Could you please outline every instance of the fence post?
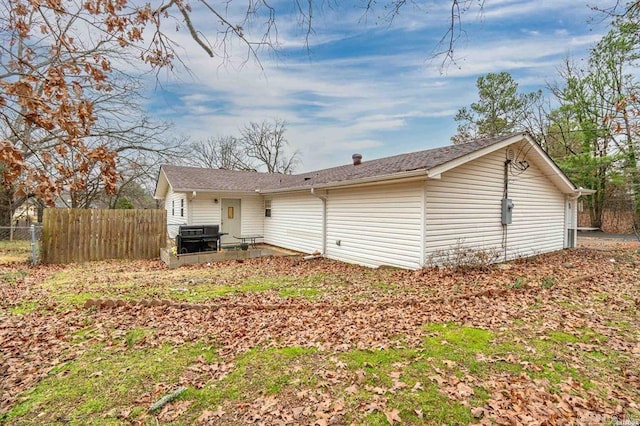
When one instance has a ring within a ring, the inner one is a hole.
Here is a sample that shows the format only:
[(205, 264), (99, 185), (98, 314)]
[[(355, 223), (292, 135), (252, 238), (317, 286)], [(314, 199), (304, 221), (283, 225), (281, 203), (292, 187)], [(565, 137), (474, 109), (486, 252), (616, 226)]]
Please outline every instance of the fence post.
[(36, 242), (35, 225), (31, 223), (30, 227), (31, 235), (31, 249), (32, 257), (31, 261), (32, 265), (35, 265), (37, 261), (36, 256)]

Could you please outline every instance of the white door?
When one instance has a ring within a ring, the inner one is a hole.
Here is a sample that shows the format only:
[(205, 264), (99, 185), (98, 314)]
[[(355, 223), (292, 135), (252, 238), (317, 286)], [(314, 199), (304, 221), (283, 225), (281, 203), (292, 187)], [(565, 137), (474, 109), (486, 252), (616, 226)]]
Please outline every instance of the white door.
[(233, 236), (240, 236), (241, 232), (241, 199), (222, 199), (221, 226), (221, 232), (228, 234), (222, 237), (222, 244), (234, 244), (240, 241)]

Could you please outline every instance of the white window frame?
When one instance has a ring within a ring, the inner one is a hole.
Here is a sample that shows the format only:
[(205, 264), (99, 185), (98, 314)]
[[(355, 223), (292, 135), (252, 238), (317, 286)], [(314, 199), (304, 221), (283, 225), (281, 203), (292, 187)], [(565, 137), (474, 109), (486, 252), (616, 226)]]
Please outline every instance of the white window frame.
[(271, 203), (271, 199), (265, 199), (264, 202), (265, 217), (269, 217), (268, 218), (272, 217), (272, 210)]

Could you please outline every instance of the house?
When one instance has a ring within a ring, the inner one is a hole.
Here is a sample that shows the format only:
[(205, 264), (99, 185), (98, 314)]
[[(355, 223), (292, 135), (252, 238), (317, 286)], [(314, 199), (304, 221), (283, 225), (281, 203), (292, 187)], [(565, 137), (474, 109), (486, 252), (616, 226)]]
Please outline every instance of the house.
[(175, 235), (178, 224), (219, 224), (225, 235), (223, 244), (235, 241), (234, 237), (243, 234), (262, 235), (265, 243), (305, 253), (318, 252), (329, 258), (373, 267), (387, 265), (411, 269), (421, 268), (437, 257), (461, 247), (467, 250), (491, 250), (499, 253), (499, 261), (572, 247), (576, 245), (577, 197), (592, 192), (575, 186), (533, 139), (526, 132), (367, 161), (355, 154), (352, 163), (332, 168), (294, 175), (171, 166), (161, 166), (154, 197), (163, 201), (168, 214), (168, 229), (171, 236)]

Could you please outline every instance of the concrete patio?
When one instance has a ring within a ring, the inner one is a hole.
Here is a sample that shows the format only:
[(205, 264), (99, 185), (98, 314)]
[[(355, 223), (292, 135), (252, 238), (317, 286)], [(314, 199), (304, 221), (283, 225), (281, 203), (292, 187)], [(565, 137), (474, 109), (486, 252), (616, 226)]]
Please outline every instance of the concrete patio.
[(160, 251), (160, 257), (168, 266), (170, 270), (184, 265), (188, 265), (233, 260), (238, 260), (270, 256), (295, 256), (302, 255), (298, 252), (288, 250), (278, 247), (265, 244), (259, 244), (253, 247), (243, 250), (239, 247), (228, 249), (224, 249), (217, 251), (208, 251), (196, 253), (174, 254), (171, 248), (162, 248)]

